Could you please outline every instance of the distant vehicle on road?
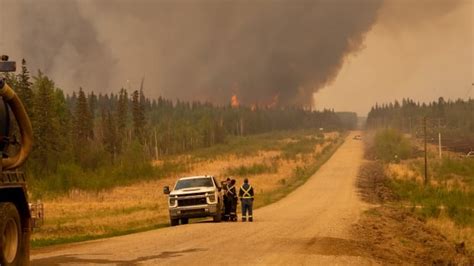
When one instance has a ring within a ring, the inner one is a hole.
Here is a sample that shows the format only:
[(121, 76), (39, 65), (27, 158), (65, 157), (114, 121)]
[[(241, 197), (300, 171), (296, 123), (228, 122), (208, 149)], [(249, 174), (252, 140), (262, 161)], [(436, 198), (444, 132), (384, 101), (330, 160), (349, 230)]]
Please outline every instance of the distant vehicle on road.
[(352, 138), (355, 140), (360, 140), (363, 138), (359, 135), (356, 135)]
[(466, 156), (468, 158), (474, 158), (474, 151), (471, 151), (467, 153)]
[(220, 222), (223, 214), (223, 197), (221, 192), (221, 188), (216, 180), (213, 176), (193, 176), (191, 177), (181, 177), (176, 183), (172, 191), (171, 192), (169, 186), (165, 186), (163, 192), (168, 195), (170, 222), (171, 226), (177, 226), (181, 220), (181, 224), (187, 224), (190, 218), (213, 217), (214, 222)]

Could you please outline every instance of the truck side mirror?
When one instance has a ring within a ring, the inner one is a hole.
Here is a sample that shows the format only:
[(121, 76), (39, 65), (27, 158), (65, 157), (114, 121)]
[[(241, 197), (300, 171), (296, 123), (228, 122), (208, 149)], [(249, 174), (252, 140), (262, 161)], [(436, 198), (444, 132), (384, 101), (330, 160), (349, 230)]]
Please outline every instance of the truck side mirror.
[(164, 186), (163, 191), (163, 192), (165, 195), (169, 195), (170, 194), (170, 190), (169, 186)]

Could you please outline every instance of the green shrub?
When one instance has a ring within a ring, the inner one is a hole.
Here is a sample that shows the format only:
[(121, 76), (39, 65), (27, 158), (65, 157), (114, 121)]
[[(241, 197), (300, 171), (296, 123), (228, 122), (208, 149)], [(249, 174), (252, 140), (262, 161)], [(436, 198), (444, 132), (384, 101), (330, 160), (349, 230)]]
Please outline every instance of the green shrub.
[(401, 159), (407, 159), (412, 157), (414, 149), (410, 142), (404, 137), (402, 133), (394, 129), (384, 129), (376, 133), (374, 140), (374, 149), (376, 158), (387, 162), (397, 161)]

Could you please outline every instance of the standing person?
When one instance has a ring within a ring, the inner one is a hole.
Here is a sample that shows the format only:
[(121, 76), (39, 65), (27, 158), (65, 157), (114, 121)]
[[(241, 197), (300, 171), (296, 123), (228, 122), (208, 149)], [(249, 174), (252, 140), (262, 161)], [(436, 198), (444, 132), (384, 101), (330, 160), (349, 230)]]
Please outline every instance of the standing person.
[(233, 221), (237, 221), (237, 215), (236, 211), (238, 202), (238, 198), (236, 188), (235, 189), (236, 180), (234, 179), (233, 178), (230, 182), (229, 193), (231, 202), (230, 213), (230, 220)]
[(224, 221), (228, 221), (230, 218), (231, 203), (231, 199), (229, 191), (231, 179), (229, 178), (228, 177), (226, 181), (223, 185), (224, 195), (223, 200), (224, 198), (224, 214), (223, 219)]
[(253, 208), (254, 192), (253, 188), (249, 183), (247, 178), (244, 178), (244, 183), (241, 187), (239, 191), (239, 196), (241, 200), (242, 208), (242, 222), (248, 221), (247, 220), (247, 211), (248, 213), (249, 222), (253, 222)]

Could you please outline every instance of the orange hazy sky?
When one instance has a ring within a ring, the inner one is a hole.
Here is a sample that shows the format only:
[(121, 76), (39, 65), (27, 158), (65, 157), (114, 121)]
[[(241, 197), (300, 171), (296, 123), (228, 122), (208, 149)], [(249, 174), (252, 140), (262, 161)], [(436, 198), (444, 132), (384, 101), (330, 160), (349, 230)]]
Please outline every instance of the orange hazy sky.
[(473, 43), (474, 7), (474, 0), (421, 0), (417, 2), (402, 0), (392, 0), (386, 2), (379, 12), (377, 22), (367, 34), (363, 49), (345, 59), (343, 67), (334, 81), (318, 92), (314, 94), (314, 104), (317, 109), (328, 108), (333, 108), (337, 111), (356, 111), (359, 115), (364, 116), (376, 102), (383, 103), (408, 97), (418, 101), (429, 101), (436, 100), (441, 96), (447, 99), (474, 98), (473, 80), (474, 74), (473, 61), (474, 47)]

